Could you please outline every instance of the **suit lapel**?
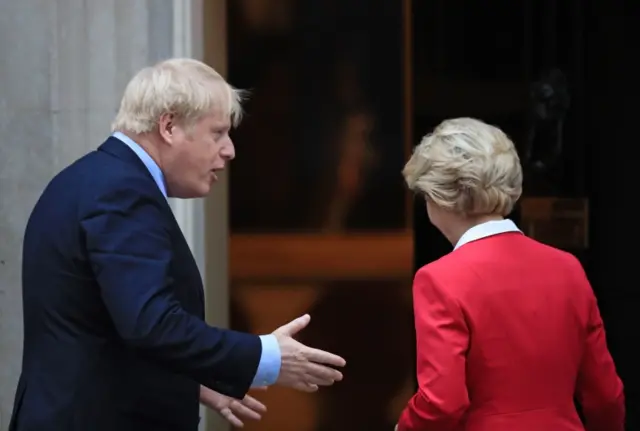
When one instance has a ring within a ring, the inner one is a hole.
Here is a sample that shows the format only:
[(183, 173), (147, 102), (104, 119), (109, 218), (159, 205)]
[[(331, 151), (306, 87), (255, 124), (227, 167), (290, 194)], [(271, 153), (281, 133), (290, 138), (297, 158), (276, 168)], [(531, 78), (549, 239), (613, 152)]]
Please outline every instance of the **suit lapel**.
[[(133, 168), (143, 171), (148, 177), (150, 184), (158, 195), (159, 200), (163, 201), (163, 209), (167, 212), (167, 216), (172, 222), (175, 234), (181, 243), (183, 249), (187, 250), (189, 259), (193, 262), (194, 267), (199, 273), (195, 259), (170, 206), (168, 201), (158, 187), (153, 177), (139, 157), (125, 144), (115, 137), (109, 137), (98, 149), (98, 150), (109, 154), (131, 164)], [(201, 301), (204, 301), (204, 293), (202, 289), (198, 289), (198, 294)]]

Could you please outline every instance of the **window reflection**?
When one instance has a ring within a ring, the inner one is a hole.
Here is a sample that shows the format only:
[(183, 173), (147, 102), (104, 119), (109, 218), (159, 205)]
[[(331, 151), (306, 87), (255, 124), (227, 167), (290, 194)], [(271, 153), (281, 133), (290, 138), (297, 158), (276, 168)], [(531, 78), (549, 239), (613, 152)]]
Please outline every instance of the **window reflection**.
[(332, 281), (321, 287), (317, 284), (239, 283), (233, 287), (233, 302), (232, 325), (235, 329), (259, 333), (264, 333), (287, 321), (305, 313), (312, 314), (312, 323), (297, 337), (301, 342), (341, 354), (348, 362), (344, 381), (310, 396), (278, 387), (270, 388), (268, 392), (256, 395), (269, 406), (269, 412), (260, 423), (247, 423), (247, 430), (271, 429), (285, 431), (350, 431), (354, 430), (383, 431), (392, 429), (410, 396), (414, 393), (414, 369), (413, 364), (414, 341), (410, 283), (382, 281)]
[(349, 363), (349, 379), (318, 394), (308, 395), (278, 387), (258, 396), (269, 405), (269, 412), (260, 423), (247, 423), (247, 430), (270, 429), (304, 431), (386, 430), (392, 428), (413, 389), (413, 340), (410, 289), (412, 257), (412, 236), (406, 229), (406, 193), (401, 174), (405, 156), (403, 85), (402, 2), (383, 0), (235, 0), (228, 3), (229, 81), (251, 92), (242, 126), (233, 133), (238, 158), (231, 166), (230, 220), (232, 233), (230, 243), (231, 327), (262, 334), (305, 312), (312, 313), (313, 324), (299, 337), (303, 342), (344, 355)]
[(401, 3), (382, 0), (334, 0), (276, 1), (244, 0), (229, 3), (229, 79), (234, 85), (251, 90), (245, 122), (234, 134), (238, 157), (231, 168), (231, 227), (234, 232), (385, 230), (403, 229), (405, 222), (405, 192), (400, 173), (404, 160), (401, 40)]

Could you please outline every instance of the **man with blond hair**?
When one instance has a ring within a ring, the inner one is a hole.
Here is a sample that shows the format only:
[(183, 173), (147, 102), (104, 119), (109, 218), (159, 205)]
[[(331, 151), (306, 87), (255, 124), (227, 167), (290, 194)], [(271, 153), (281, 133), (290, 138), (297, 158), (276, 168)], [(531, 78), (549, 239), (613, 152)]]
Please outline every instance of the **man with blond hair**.
[(307, 314), (266, 335), (258, 336), (210, 327), (204, 321), (203, 282), (193, 257), (168, 204), (167, 197), (192, 198), (207, 196), (218, 175), (236, 155), (228, 132), (241, 118), (240, 95), (215, 70), (200, 62), (188, 59), (171, 59), (140, 71), (126, 87), (111, 135), (96, 151), (89, 153), (59, 173), (46, 188), (31, 214), (24, 237), (23, 268), (24, 342), (23, 365), (9, 431), (141, 431), (185, 431), (198, 429), (200, 402), (220, 412), (235, 426), (246, 418), (258, 419), (265, 407), (246, 394), (249, 388), (278, 384), (308, 392), (342, 379), (342, 374), (333, 368), (345, 365), (343, 358), (299, 344), (292, 337), (310, 322)]

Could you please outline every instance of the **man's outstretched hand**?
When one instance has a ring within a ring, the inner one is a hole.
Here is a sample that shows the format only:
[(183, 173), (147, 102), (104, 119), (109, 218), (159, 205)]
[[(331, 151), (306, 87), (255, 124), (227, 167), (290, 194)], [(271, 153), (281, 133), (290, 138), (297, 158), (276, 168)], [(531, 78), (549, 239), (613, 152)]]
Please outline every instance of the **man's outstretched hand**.
[(237, 428), (242, 428), (244, 425), (243, 421), (248, 419), (255, 420), (260, 420), (262, 413), (265, 413), (267, 409), (265, 405), (251, 396), (246, 395), (243, 400), (239, 400), (223, 395), (204, 386), (200, 386), (200, 403), (217, 412), (227, 420), (232, 425)]
[(343, 367), (347, 364), (343, 358), (328, 352), (308, 347), (296, 341), (293, 337), (308, 325), (311, 317), (307, 314), (292, 321), (273, 332), (277, 339), (281, 350), (281, 370), (276, 384), (307, 392), (317, 391), (319, 386), (329, 386), (343, 379), (342, 373), (331, 367)]

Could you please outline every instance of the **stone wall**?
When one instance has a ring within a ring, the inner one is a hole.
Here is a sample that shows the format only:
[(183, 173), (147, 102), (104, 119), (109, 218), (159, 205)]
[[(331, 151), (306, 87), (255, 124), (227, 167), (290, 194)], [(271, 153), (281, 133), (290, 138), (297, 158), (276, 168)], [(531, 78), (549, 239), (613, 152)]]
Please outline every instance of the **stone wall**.
[[(58, 171), (80, 156), (96, 148), (106, 137), (122, 91), (127, 82), (138, 69), (159, 60), (176, 55), (188, 56), (191, 48), (189, 20), (175, 15), (187, 13), (199, 16), (201, 5), (197, 0), (9, 0), (0, 2), (0, 431), (8, 428), (14, 394), (21, 367), (22, 335), (21, 277), (21, 250), (24, 228), (32, 207), (47, 183)], [(203, 229), (202, 224), (194, 227), (190, 220), (197, 216), (202, 220), (202, 204), (194, 207), (187, 205), (178, 206), (185, 217), (178, 216), (178, 221), (189, 226), (193, 238), (194, 230)], [(219, 202), (218, 211), (227, 209), (225, 202)], [(226, 261), (226, 255), (215, 255), (216, 259)], [(227, 226), (218, 228), (222, 234)], [(201, 254), (197, 260), (205, 263)]]

